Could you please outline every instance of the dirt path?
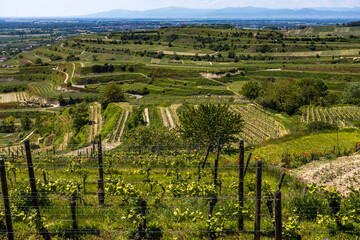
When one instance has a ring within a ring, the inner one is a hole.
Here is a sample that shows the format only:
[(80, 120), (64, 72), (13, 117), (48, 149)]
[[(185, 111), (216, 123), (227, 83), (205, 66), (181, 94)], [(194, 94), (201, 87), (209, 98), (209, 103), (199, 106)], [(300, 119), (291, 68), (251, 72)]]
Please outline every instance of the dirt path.
[(319, 184), (323, 184), (331, 188), (335, 188), (344, 194), (350, 192), (349, 187), (353, 186), (357, 187), (360, 180), (360, 154), (355, 155), (342, 157), (334, 160), (329, 160), (315, 161), (305, 165), (293, 171), (293, 175), (300, 180), (304, 182), (309, 184), (314, 183)]
[(177, 109), (182, 105), (180, 104), (174, 104), (170, 106), (171, 112), (175, 122), (178, 127), (180, 124), (180, 122), (179, 117), (177, 113)]
[(150, 121), (149, 116), (148, 108), (145, 108), (144, 111), (144, 120), (147, 124), (145, 125), (149, 126), (150, 125)]
[[(72, 74), (71, 78), (73, 78), (75, 73), (76, 67), (75, 63), (72, 63), (73, 67)], [(72, 81), (71, 80), (71, 82), (72, 82)]]
[(165, 127), (169, 127), (169, 123), (164, 109), (163, 107), (159, 107), (160, 112), (163, 124)]
[(64, 83), (67, 84), (69, 78), (69, 74), (61, 70), (59, 70), (59, 64), (56, 68), (52, 68), (55, 70), (64, 74), (65, 74), (65, 76)]
[[(172, 55), (177, 54), (175, 55), (191, 56), (196, 56), (196, 55), (200, 56), (204, 56), (208, 55), (203, 53), (199, 53), (183, 52), (167, 51), (159, 51), (157, 52), (161, 52), (166, 55)], [(214, 53), (212, 54), (208, 54), (210, 55), (216, 54)]]
[(169, 108), (165, 108), (166, 114), (168, 118), (170, 126), (170, 129), (175, 128), (175, 125), (173, 119), (169, 110)]
[[(86, 156), (86, 153), (90, 154), (92, 147), (92, 145), (90, 145), (90, 146), (79, 149), (63, 154), (61, 155), (63, 156), (76, 155), (80, 155), (81, 152), (81, 154)], [(109, 143), (105, 140), (103, 141), (102, 142), (102, 151), (104, 152), (109, 151), (115, 148), (120, 145), (117, 143)], [(97, 150), (97, 146), (96, 144), (96, 148)]]
[(32, 136), (35, 131), (32, 131), (29, 135), (24, 138), (20, 143), (22, 143), (27, 139)]

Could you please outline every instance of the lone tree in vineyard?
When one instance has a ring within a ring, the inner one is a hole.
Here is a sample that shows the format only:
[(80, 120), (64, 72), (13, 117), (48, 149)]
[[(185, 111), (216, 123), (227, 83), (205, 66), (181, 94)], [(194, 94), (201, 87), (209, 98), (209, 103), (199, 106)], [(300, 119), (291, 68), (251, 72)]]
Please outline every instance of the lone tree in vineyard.
[(101, 95), (100, 98), (100, 102), (103, 110), (105, 110), (109, 103), (114, 102), (124, 102), (125, 100), (124, 92), (123, 91), (121, 87), (117, 84), (113, 82), (111, 82), (107, 84), (105, 89)]
[(240, 114), (229, 111), (229, 105), (201, 104), (196, 108), (192, 106), (188, 106), (186, 110), (180, 114), (179, 118), (181, 123), (181, 126), (179, 130), (183, 137), (193, 143), (200, 143), (208, 145), (210, 144), (215, 145), (220, 137), (220, 144), (222, 145), (236, 141), (237, 139), (235, 135), (240, 133), (244, 124)]

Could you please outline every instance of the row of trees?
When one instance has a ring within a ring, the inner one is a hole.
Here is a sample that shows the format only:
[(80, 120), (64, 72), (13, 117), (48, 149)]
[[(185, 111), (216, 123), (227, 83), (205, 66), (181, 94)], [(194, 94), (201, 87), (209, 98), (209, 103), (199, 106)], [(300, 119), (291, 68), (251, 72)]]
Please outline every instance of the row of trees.
[(337, 103), (341, 97), (336, 93), (328, 91), (328, 87), (322, 80), (304, 79), (296, 81), (269, 79), (271, 81), (264, 82), (250, 81), (244, 84), (240, 92), (241, 94), (250, 99), (256, 99), (262, 106), (281, 112), (285, 112), (291, 115), (295, 113), (302, 106), (311, 104), (318, 105), (331, 105)]

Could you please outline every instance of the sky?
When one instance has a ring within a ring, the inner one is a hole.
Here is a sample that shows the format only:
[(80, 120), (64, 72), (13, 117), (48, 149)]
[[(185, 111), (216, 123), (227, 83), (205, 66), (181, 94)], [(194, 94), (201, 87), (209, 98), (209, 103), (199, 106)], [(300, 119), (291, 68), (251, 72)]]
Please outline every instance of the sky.
[(302, 8), (320, 8), (324, 7), (331, 8), (338, 7), (345, 8), (360, 7), (360, 0), (255, 0), (169, 0), (132, 0), (134, 1), (125, 0), (55, 0), (0, 0), (0, 17), (61, 17), (78, 16), (116, 9), (139, 10), (145, 10), (172, 6), (192, 8), (207, 8), (218, 9), (228, 7), (248, 7), (285, 8), (297, 9)]

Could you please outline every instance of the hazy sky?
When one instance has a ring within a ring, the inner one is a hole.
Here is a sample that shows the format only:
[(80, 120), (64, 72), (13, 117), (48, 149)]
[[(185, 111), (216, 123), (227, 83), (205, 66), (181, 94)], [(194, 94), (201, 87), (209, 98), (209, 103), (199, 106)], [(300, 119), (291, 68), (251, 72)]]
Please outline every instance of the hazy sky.
[(0, 0), (0, 17), (32, 17), (37, 16), (41, 17), (46, 16), (50, 17), (65, 16), (75, 16), (82, 15), (115, 9), (145, 10), (164, 7), (175, 6), (193, 8), (213, 8), (236, 7), (244, 7), (248, 6), (274, 8), (308, 8), (331, 7), (360, 7), (360, 0), (256, 0), (258, 1), (250, 0), (135, 0), (131, 1), (127, 0), (56, 0)]

